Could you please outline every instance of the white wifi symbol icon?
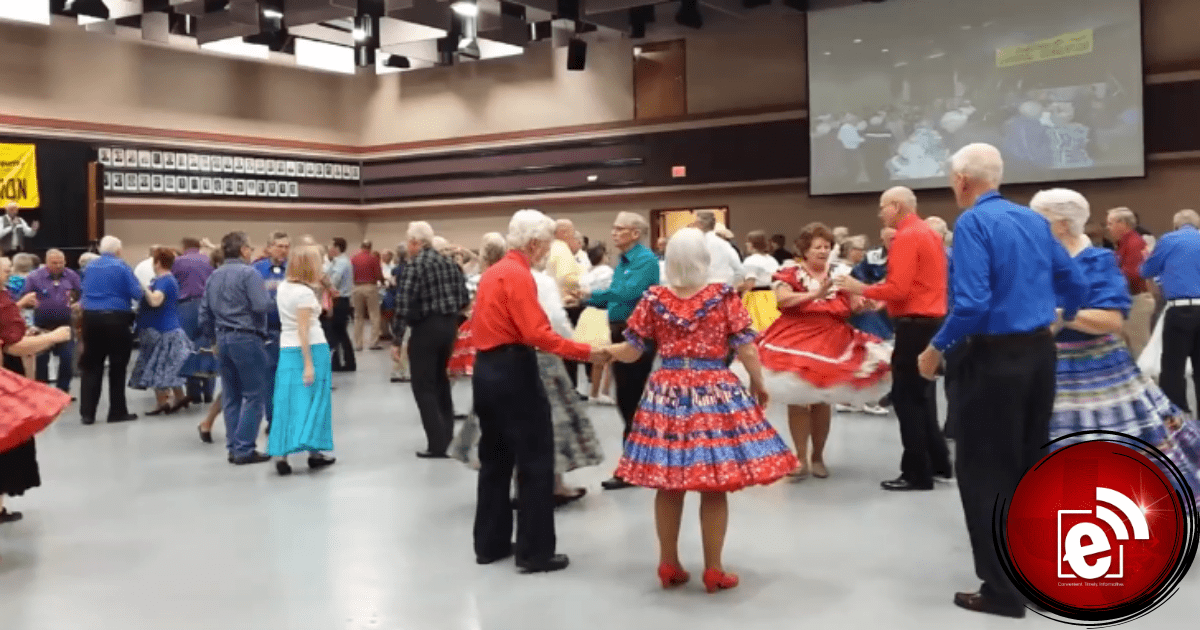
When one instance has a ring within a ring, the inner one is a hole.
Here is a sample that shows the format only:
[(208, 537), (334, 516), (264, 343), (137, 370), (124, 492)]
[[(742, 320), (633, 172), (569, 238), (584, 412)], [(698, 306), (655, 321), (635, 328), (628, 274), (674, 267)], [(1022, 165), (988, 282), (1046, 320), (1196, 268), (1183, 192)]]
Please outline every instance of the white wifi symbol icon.
[[(1095, 562), (1088, 562), (1088, 557), (1106, 553), (1113, 549), (1108, 533), (1095, 522), (1082, 522), (1073, 526), (1060, 540), (1065, 552), (1060, 549), (1060, 556), (1064, 562), (1068, 563), (1077, 577), (1087, 580), (1094, 580), (1102, 577), (1119, 578), (1124, 577), (1124, 545), (1118, 545), (1118, 569), (1109, 575), (1113, 559), (1111, 554), (1097, 558)], [(1117, 513), (1101, 504), (1113, 505), (1133, 527), (1132, 540), (1149, 540), (1150, 534), (1147, 520), (1143, 512), (1131, 498), (1113, 489), (1097, 487), (1095, 517), (1110, 527), (1116, 541), (1128, 541), (1132, 538), (1129, 529)], [(1059, 511), (1060, 516), (1065, 513), (1089, 513), (1085, 511)], [(1089, 539), (1085, 545), (1084, 538)]]

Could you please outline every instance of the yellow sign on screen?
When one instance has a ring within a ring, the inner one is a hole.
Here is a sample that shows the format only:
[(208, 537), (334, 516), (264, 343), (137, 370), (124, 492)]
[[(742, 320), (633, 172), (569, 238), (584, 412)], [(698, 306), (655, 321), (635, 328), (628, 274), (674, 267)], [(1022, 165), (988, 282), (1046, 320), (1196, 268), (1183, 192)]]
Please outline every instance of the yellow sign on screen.
[(1049, 60), (1082, 55), (1093, 52), (1094, 34), (1092, 29), (1069, 33), (1027, 44), (997, 49), (996, 54), (997, 68), (1003, 68), (1017, 66)]
[(35, 145), (30, 144), (0, 144), (0, 206), (15, 201), (20, 208), (36, 208), (40, 206), (38, 186)]

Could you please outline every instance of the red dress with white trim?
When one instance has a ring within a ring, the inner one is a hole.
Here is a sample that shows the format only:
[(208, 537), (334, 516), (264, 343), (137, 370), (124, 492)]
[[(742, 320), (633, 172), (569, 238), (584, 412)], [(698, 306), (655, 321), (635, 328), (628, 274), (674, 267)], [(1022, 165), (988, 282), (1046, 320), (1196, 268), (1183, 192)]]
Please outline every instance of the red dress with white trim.
[(453, 347), (451, 356), (448, 362), (447, 370), (450, 377), (468, 377), (473, 375), (473, 368), (476, 352), (471, 333), (471, 320), (467, 319), (458, 330), (457, 338)]

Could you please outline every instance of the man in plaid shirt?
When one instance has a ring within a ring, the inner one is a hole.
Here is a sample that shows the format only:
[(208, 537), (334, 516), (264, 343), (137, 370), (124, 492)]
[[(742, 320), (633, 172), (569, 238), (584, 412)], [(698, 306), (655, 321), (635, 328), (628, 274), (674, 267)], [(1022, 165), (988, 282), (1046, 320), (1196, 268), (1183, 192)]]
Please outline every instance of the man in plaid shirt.
[(427, 438), (427, 449), (416, 454), (421, 458), (445, 458), (453, 436), (454, 414), (447, 365), (453, 349), (461, 314), (470, 303), (465, 277), (459, 265), (433, 248), (434, 232), (428, 222), (411, 222), (407, 231), (409, 260), (398, 283), (395, 315), (393, 319), (393, 358), (399, 359), (406, 326), (413, 328), (408, 348), (412, 388)]

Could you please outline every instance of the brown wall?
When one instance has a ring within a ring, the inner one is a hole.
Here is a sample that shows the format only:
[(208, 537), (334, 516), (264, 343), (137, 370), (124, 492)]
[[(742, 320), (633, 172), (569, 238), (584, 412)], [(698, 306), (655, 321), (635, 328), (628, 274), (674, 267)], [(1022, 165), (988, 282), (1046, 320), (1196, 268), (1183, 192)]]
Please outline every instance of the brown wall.
[(107, 220), (107, 232), (122, 239), (125, 260), (135, 263), (145, 258), (150, 247), (156, 245), (178, 246), (179, 240), (186, 236), (209, 239), (218, 245), (223, 235), (233, 231), (245, 231), (256, 248), (262, 247), (271, 232), (279, 230), (286, 232), (295, 240), (302, 235), (311, 235), (320, 242), (327, 243), (334, 237), (344, 237), (350, 244), (362, 239), (362, 225), (356, 221), (296, 221), (280, 217), (250, 220), (186, 219), (181, 220), (136, 218), (116, 218)]

